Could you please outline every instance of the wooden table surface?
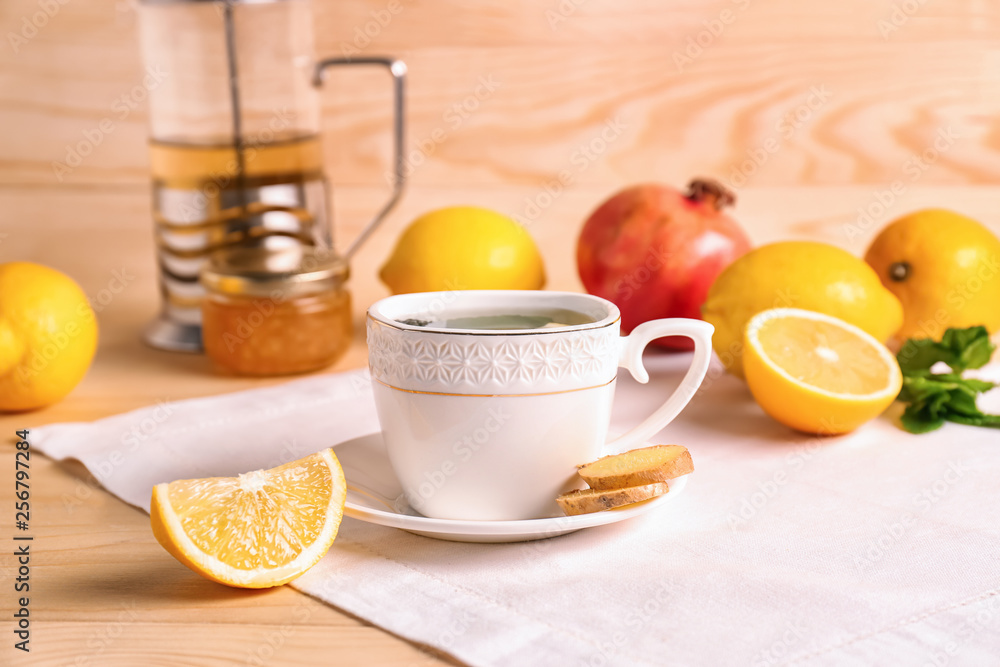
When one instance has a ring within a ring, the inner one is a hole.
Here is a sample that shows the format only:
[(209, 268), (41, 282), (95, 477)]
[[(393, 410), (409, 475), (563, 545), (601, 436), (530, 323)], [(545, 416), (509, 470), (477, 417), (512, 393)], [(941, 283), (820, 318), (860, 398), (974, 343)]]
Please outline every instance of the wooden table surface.
[[(179, 564), (154, 541), (146, 514), (105, 493), (80, 464), (32, 458), (31, 655), (13, 650), (10, 634), (3, 641), (0, 663), (42, 665), (313, 665), (443, 665), (442, 659), (362, 621), (287, 588), (262, 591), (235, 590), (204, 580)], [(203, 356), (166, 353), (145, 347), (139, 340), (141, 328), (156, 312), (157, 302), (147, 188), (137, 185), (117, 191), (34, 187), (0, 187), (0, 206), (9, 221), (0, 240), (0, 262), (18, 258), (44, 262), (69, 273), (98, 301), (115, 273), (128, 277), (127, 287), (100, 306), (101, 345), (93, 366), (82, 384), (63, 402), (36, 413), (0, 416), (4, 475), (13, 476), (13, 431), (53, 422), (91, 420), (153, 403), (245, 389), (283, 381), (243, 379), (216, 374)], [(736, 214), (758, 244), (780, 238), (810, 238), (828, 241), (860, 254), (878, 227), (857, 222), (857, 210), (875, 200), (874, 188), (869, 186), (764, 188), (742, 191)], [(413, 188), (400, 207), (355, 260), (352, 281), (357, 325), (367, 304), (386, 293), (374, 276), (403, 225), (420, 211), (460, 199), (508, 211), (536, 191), (528, 186), (463, 190), (460, 196), (450, 189)], [(531, 230), (545, 255), (552, 288), (579, 289), (573, 265), (575, 234), (585, 215), (608, 191), (566, 190)], [(880, 221), (914, 208), (935, 205), (952, 207), (978, 218), (1000, 232), (995, 190), (984, 186), (922, 187), (915, 183), (881, 216)], [(381, 194), (378, 190), (352, 189), (339, 192), (337, 213), (348, 236)], [(363, 366), (366, 355), (360, 328), (350, 353), (329, 372)], [(13, 483), (0, 484), (0, 505), (11, 510)], [(14, 595), (6, 586), (0, 608), (10, 610)], [(5, 582), (13, 573), (9, 556), (1, 561)], [(14, 532), (10, 518), (4, 516), (8, 537)]]
[[(741, 188), (735, 214), (758, 244), (781, 238), (823, 239), (860, 255), (881, 223), (921, 206), (951, 206), (1000, 230), (995, 184), (1000, 162), (999, 3), (878, 0), (589, 0), (340, 0), (314, 3), (318, 54), (395, 54), (408, 62), (409, 189), (403, 202), (353, 261), (351, 284), (358, 324), (366, 305), (387, 293), (374, 277), (404, 224), (426, 209), (464, 203), (488, 206), (527, 222), (545, 257), (550, 288), (579, 290), (574, 264), (575, 236), (588, 211), (623, 184), (657, 180), (681, 186), (692, 175), (712, 175)], [(90, 374), (66, 400), (41, 412), (0, 416), (0, 469), (13, 475), (13, 431), (54, 422), (91, 420), (162, 401), (224, 393), (283, 381), (243, 379), (216, 374), (204, 358), (151, 350), (138, 337), (158, 308), (149, 201), (147, 139), (148, 112), (133, 3), (120, 0), (2, 0), (0, 9), (0, 261), (32, 260), (58, 268), (76, 279), (100, 309), (101, 344)], [(5, 621), (0, 663), (42, 665), (355, 665), (432, 665), (442, 661), (415, 646), (287, 588), (256, 592), (233, 590), (203, 580), (173, 560), (154, 541), (145, 515), (104, 492), (80, 464), (33, 458), (32, 654), (14, 651)], [(381, 200), (388, 161), (389, 87), (383, 76), (362, 71), (337, 73), (323, 93), (324, 162), (334, 184), (338, 238), (347, 241)], [(366, 353), (359, 328), (356, 344), (331, 372), (364, 366)], [(56, 168), (77, 148), (88, 153), (68, 174)], [(10, 512), (13, 483), (0, 482), (0, 505)], [(0, 611), (12, 609), (14, 594), (4, 583)], [(552, 185), (569, 169), (569, 184), (551, 198)], [(580, 162), (581, 149), (596, 142), (600, 151)], [(13, 572), (8, 555), (0, 560), (5, 583)], [(94, 134), (110, 120), (113, 132)], [(611, 123), (611, 141), (598, 141)]]

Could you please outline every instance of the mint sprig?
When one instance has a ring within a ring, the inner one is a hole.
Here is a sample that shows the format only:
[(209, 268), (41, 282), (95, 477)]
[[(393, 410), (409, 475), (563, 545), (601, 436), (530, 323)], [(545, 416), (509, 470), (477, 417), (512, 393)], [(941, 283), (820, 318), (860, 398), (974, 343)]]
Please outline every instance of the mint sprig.
[[(908, 339), (896, 356), (903, 375), (903, 384), (898, 400), (908, 404), (901, 419), (902, 426), (911, 433), (925, 433), (938, 429), (947, 421), (976, 426), (1000, 427), (1000, 415), (985, 414), (978, 409), (976, 401), (978, 394), (994, 388), (994, 383), (980, 380), (962, 378), (961, 373), (966, 370), (980, 368), (989, 361), (996, 346), (990, 341), (988, 332), (983, 325), (964, 329), (947, 329), (940, 342), (929, 339)], [(949, 367), (949, 372), (943, 373), (932, 372), (931, 368), (940, 361)]]

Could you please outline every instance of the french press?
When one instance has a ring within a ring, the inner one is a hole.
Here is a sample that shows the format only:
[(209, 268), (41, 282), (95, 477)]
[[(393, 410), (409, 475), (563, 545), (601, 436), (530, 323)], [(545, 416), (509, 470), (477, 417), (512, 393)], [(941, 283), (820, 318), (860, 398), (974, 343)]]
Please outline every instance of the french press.
[(145, 66), (163, 79), (150, 93), (150, 158), (152, 177), (154, 232), (163, 302), (161, 316), (146, 329), (145, 340), (155, 347), (171, 350), (200, 351), (200, 307), (204, 292), (198, 278), (212, 254), (228, 248), (253, 247), (280, 251), (291, 246), (311, 246), (335, 254), (329, 215), (328, 187), (322, 168), (319, 91), (327, 67), (353, 65), (377, 65), (389, 69), (394, 85), (392, 195), (340, 256), (347, 261), (400, 199), (404, 182), (404, 89), (406, 66), (401, 60), (379, 57), (314, 59), (310, 0), (140, 0), (139, 29)]

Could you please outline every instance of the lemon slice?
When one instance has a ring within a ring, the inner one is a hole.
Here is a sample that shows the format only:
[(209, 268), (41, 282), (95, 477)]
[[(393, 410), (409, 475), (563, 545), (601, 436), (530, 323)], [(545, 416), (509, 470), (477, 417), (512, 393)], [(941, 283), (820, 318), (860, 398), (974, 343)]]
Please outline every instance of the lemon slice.
[(834, 435), (851, 431), (882, 413), (898, 395), (903, 381), (899, 367), (890, 351), (874, 337), (857, 327), (829, 315), (793, 308), (764, 310), (749, 321), (745, 330), (743, 361), (750, 390), (763, 410), (778, 421), (794, 429), (810, 433)]
[(205, 577), (226, 585), (248, 588), (263, 588), (281, 585), (299, 576), (315, 564), (328, 550), (335, 538), (342, 519), (346, 495), (346, 484), (341, 467), (332, 449), (326, 450), (272, 469), (249, 472), (238, 476), (183, 480), (156, 485), (153, 490), (150, 514), (154, 535), (163, 547), (182, 563)]

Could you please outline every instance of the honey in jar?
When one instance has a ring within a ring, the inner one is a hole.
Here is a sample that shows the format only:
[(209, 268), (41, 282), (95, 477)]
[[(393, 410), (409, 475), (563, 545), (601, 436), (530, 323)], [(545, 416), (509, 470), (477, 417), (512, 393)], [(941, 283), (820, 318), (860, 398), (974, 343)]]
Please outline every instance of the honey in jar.
[(278, 250), (260, 247), (230, 249), (216, 254), (200, 278), (207, 292), (202, 304), (202, 335), (205, 352), (221, 369), (241, 375), (262, 376), (302, 373), (324, 368), (342, 357), (351, 343), (352, 333), (350, 295), (345, 287), (348, 271), (347, 263), (329, 253), (310, 247), (294, 246)]

